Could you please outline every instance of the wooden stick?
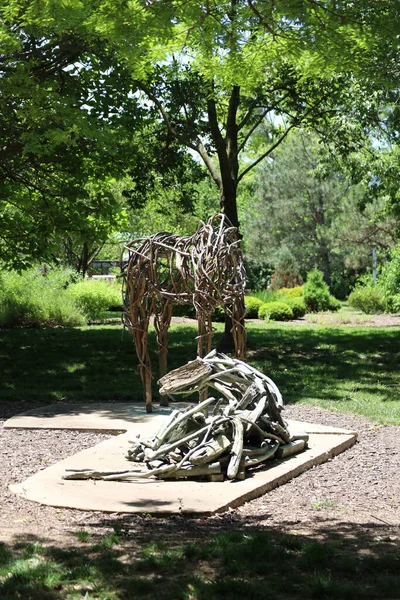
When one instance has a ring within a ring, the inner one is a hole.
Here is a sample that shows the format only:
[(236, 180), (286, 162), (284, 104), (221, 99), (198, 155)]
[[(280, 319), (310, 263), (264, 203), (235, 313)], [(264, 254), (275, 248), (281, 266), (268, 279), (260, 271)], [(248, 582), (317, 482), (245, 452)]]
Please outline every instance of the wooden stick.
[(231, 453), (231, 458), (227, 470), (227, 475), (228, 479), (234, 479), (238, 473), (240, 467), (240, 463), (242, 455), (243, 447), (243, 423), (239, 417), (235, 417), (232, 419), (233, 437), (233, 443)]

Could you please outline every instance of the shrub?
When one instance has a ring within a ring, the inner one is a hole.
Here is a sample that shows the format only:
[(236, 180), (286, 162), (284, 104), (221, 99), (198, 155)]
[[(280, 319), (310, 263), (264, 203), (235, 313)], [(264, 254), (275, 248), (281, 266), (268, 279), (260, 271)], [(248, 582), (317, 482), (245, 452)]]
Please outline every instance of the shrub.
[(346, 300), (348, 296), (353, 288), (357, 280), (357, 276), (352, 269), (348, 268), (343, 268), (342, 270), (338, 269), (333, 269), (331, 275), (330, 290), (334, 297), (340, 300)]
[(323, 278), (323, 273), (317, 269), (315, 269), (308, 273), (306, 284), (304, 286), (304, 299), (307, 312), (316, 312), (330, 310), (338, 310), (340, 307), (340, 302), (338, 301), (330, 294), (328, 285), (325, 282)]
[(55, 289), (59, 290), (66, 289), (71, 283), (76, 283), (82, 279), (79, 273), (73, 269), (69, 267), (49, 266), (46, 271), (44, 275), (44, 280), (48, 286), (49, 285)]
[(286, 302), (286, 299), (291, 298), (299, 298), (303, 296), (304, 288), (303, 284), (302, 286), (297, 286), (290, 288), (281, 288), (279, 291), (279, 296), (284, 297)]
[(225, 320), (225, 312), (222, 306), (217, 306), (214, 311), (213, 315), (212, 316), (212, 320), (215, 322), (224, 322)]
[(253, 296), (259, 299), (263, 303), (265, 303), (279, 300), (279, 293), (276, 291), (272, 290), (270, 288), (263, 290), (259, 290), (253, 293)]
[(174, 303), (172, 309), (172, 315), (176, 317), (180, 317), (195, 318), (196, 314), (195, 315), (195, 310), (193, 304), (182, 304)]
[(84, 316), (74, 303), (72, 299), (68, 297), (63, 287), (69, 277), (69, 273), (62, 274), (59, 268), (56, 278), (44, 277), (38, 269), (31, 269), (20, 274), (14, 271), (2, 272), (0, 280), (0, 327), (47, 327), (62, 326), (66, 327), (84, 325), (86, 321)]
[(276, 301), (263, 304), (260, 308), (258, 313), (260, 318), (267, 320), (280, 321), (287, 321), (293, 319), (293, 314), (292, 309), (285, 303)]
[[(173, 305), (172, 312), (173, 316), (178, 317), (196, 318), (196, 314), (194, 306), (191, 304), (181, 304), (175, 303)], [(211, 319), (215, 322), (224, 322), (225, 318), (225, 311), (221, 306), (217, 306), (214, 311)]]
[(366, 286), (362, 287), (357, 287), (350, 295), (348, 299), (348, 304), (353, 308), (355, 308), (367, 314), (378, 314), (385, 311), (385, 299), (381, 291), (377, 287), (371, 286)]
[(245, 316), (250, 319), (253, 318), (258, 318), (258, 314), (259, 308), (263, 305), (263, 301), (258, 298), (254, 296), (245, 296), (245, 303), (246, 311)]
[(388, 296), (386, 299), (386, 310), (391, 313), (400, 313), (400, 294), (393, 294), (395, 295)]
[(390, 296), (400, 294), (400, 244), (399, 244), (393, 248), (390, 253), (390, 259), (382, 267), (378, 279), (379, 286), (385, 296)]
[(329, 311), (338, 311), (341, 307), (341, 302), (337, 298), (332, 295), (330, 295), (330, 300), (328, 308)]
[[(191, 304), (177, 304), (177, 303), (173, 305), (172, 311), (173, 316), (179, 317), (196, 318), (195, 307)], [(212, 315), (212, 320), (215, 322), (225, 322), (225, 312), (222, 306), (217, 306), (214, 311)]]
[(117, 306), (121, 307), (122, 302), (121, 297), (121, 290), (119, 284), (111, 284), (101, 280), (85, 279), (68, 287), (67, 292), (68, 296), (72, 299), (81, 311), (87, 318), (92, 319), (99, 318), (101, 312), (109, 310)]
[(294, 298), (289, 298), (285, 299), (285, 304), (287, 304), (291, 309), (293, 313), (293, 317), (296, 319), (303, 318), (306, 313), (306, 308), (305, 303), (303, 298), (299, 297), (292, 297)]
[(245, 260), (246, 278), (246, 286), (248, 290), (254, 290), (267, 288), (270, 283), (272, 272), (271, 267), (259, 266), (255, 265), (251, 262)]

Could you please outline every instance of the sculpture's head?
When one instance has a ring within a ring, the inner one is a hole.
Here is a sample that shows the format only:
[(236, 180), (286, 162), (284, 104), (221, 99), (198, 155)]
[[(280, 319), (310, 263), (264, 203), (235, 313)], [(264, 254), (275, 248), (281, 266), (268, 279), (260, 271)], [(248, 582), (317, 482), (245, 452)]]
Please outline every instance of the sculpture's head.
[(161, 395), (166, 395), (177, 394), (188, 395), (198, 390), (202, 383), (212, 374), (213, 370), (211, 366), (203, 362), (203, 361), (200, 357), (176, 369), (171, 371), (157, 382), (161, 386), (159, 391)]

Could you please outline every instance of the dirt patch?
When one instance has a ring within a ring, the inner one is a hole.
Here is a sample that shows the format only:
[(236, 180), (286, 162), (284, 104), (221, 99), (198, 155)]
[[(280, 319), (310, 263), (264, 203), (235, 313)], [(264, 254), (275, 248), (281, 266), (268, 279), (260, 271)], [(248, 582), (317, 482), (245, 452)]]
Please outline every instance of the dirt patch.
[(375, 315), (367, 315), (359, 313), (347, 312), (349, 313), (342, 313), (317, 313), (314, 315), (308, 315), (303, 319), (292, 321), (290, 322), (294, 324), (341, 326), (358, 326), (358, 325), (374, 327), (396, 327), (400, 326), (400, 315), (391, 315), (387, 314)]
[[(307, 325), (319, 325), (323, 324), (330, 325), (356, 326), (358, 325), (376, 327), (400, 327), (400, 314), (391, 314), (369, 315), (349, 311), (348, 313), (317, 313), (313, 315), (306, 315), (304, 318), (287, 321), (284, 324)], [(172, 317), (172, 324), (183, 324), (197, 326), (197, 320), (186, 317)], [(255, 323), (260, 323), (264, 321), (258, 319), (246, 319), (246, 322)]]
[[(227, 513), (210, 517), (162, 517), (109, 514), (54, 508), (25, 500), (11, 493), (7, 487), (13, 483), (19, 483), (39, 470), (110, 437), (106, 434), (59, 430), (14, 430), (0, 429), (0, 538), (4, 541), (14, 539), (44, 538), (64, 544), (77, 543), (74, 533), (84, 530), (89, 531), (94, 535), (112, 532), (116, 527), (131, 531), (137, 537), (160, 534), (167, 535), (169, 531), (188, 535), (204, 528), (249, 527), (270, 527), (306, 535), (357, 527), (365, 531), (378, 530), (381, 538), (395, 544), (399, 542), (400, 526), (400, 427), (374, 425), (364, 418), (332, 412), (316, 407), (288, 405), (285, 410), (285, 417), (355, 430), (360, 434), (357, 444), (329, 462), (314, 468), (286, 484), (261, 497)], [(26, 405), (21, 404), (12, 408), (0, 407), (0, 419), (6, 419), (27, 409)]]

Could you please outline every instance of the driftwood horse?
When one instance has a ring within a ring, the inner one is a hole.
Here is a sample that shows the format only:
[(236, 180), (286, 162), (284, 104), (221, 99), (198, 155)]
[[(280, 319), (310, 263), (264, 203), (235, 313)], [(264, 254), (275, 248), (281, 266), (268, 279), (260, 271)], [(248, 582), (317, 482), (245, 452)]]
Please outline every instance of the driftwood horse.
[[(221, 306), (232, 319), (232, 330), (237, 359), (243, 359), (245, 350), (244, 306), (245, 273), (237, 230), (222, 213), (210, 218), (207, 224), (202, 223), (195, 235), (185, 237), (166, 233), (158, 233), (147, 238), (136, 239), (125, 246), (124, 255), (128, 254), (127, 260), (121, 260), (124, 305), (123, 322), (132, 333), (139, 362), (139, 369), (144, 388), (147, 413), (152, 411), (151, 372), (147, 343), (149, 320), (153, 314), (157, 339), (160, 370), (160, 376), (165, 375), (167, 368), (167, 336), (172, 314), (172, 303), (194, 304), (198, 325), (197, 352), (201, 358), (211, 350), (212, 331), (212, 314), (217, 306)], [(161, 404), (167, 405), (169, 400), (161, 397)]]

